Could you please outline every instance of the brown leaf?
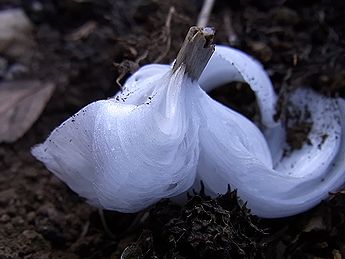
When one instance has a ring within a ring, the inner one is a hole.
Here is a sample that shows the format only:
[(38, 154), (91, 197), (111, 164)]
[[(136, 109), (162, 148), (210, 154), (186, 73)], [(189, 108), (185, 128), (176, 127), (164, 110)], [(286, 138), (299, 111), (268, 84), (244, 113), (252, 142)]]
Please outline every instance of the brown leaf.
[(0, 142), (13, 142), (22, 137), (37, 119), (45, 107), (53, 92), (55, 87), (52, 83), (45, 83), (35, 80), (22, 80), (20, 81), (15, 81), (0, 83)]

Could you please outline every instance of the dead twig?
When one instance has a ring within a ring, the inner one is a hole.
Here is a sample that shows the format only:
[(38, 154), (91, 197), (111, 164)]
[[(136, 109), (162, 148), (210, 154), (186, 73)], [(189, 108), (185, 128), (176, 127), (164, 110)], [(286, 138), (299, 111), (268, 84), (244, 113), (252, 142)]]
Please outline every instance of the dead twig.
[(143, 211), (138, 213), (130, 225), (121, 233), (120, 237), (123, 237), (127, 235), (132, 232), (133, 232), (143, 224), (148, 218), (150, 214), (149, 211)]
[(197, 27), (206, 27), (208, 23), (210, 14), (212, 10), (215, 0), (204, 0), (203, 6), (200, 13), (198, 17), (197, 23)]
[(87, 221), (84, 225), (82, 229), (82, 231), (79, 237), (74, 243), (75, 244), (77, 244), (81, 242), (86, 236), (88, 232), (90, 224), (90, 221)]
[(147, 49), (145, 52), (134, 61), (128, 60), (124, 60), (124, 61), (120, 63), (115, 63), (114, 61), (113, 65), (118, 71), (120, 73), (116, 80), (117, 85), (122, 89), (122, 85), (120, 82), (125, 76), (128, 72), (133, 73), (138, 70), (140, 66), (139, 63), (147, 57), (148, 53)]
[(229, 44), (233, 46), (238, 44), (239, 42), (238, 36), (237, 35), (232, 25), (232, 20), (231, 13), (229, 9), (226, 9), (224, 13), (223, 19), (225, 30), (228, 36), (228, 40)]
[(169, 12), (166, 19), (164, 29), (163, 27), (162, 37), (164, 37), (166, 42), (166, 46), (164, 50), (154, 61), (154, 63), (159, 63), (168, 53), (170, 49), (171, 43), (171, 22), (173, 14), (175, 14), (175, 9), (174, 7), (170, 7)]
[(90, 34), (96, 30), (98, 25), (97, 24), (95, 21), (89, 21), (78, 28), (70, 34), (67, 37), (68, 40), (76, 41), (81, 40), (87, 38)]
[(115, 234), (112, 232), (108, 226), (108, 225), (105, 218), (104, 213), (102, 209), (99, 209), (98, 211), (98, 215), (99, 214), (102, 225), (106, 233), (110, 238), (115, 240), (116, 238)]

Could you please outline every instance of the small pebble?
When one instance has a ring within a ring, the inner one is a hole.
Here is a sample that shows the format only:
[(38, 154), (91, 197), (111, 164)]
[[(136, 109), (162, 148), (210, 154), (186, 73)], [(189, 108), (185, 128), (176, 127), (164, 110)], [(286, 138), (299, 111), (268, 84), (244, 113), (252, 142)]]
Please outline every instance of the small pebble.
[(0, 218), (0, 222), (2, 223), (6, 223), (10, 221), (11, 217), (7, 214), (3, 214)]

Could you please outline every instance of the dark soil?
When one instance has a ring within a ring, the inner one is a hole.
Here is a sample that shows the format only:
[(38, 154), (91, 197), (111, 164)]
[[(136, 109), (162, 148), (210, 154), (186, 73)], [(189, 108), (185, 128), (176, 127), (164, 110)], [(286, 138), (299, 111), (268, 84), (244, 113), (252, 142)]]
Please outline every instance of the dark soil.
[[(234, 193), (228, 194), (227, 199), (212, 200), (200, 194), (193, 198), (182, 208), (165, 201), (150, 210), (135, 215), (110, 212), (100, 213), (80, 199), (30, 155), (30, 147), (43, 141), (54, 128), (85, 105), (93, 101), (110, 97), (118, 91), (117, 78), (122, 83), (127, 76), (141, 65), (154, 62), (167, 63), (174, 59), (187, 31), (196, 21), (201, 1), (165, 1), (143, 0), (128, 1), (25, 0), (21, 1), (0, 1), (0, 9), (21, 6), (36, 25), (35, 36), (38, 45), (27, 55), (30, 59), (27, 72), (21, 74), (17, 77), (38, 79), (56, 83), (56, 90), (42, 115), (27, 134), (14, 144), (0, 144), (0, 258), (119, 258), (125, 249), (124, 258), (338, 258), (345, 257), (345, 193), (339, 192), (331, 200), (304, 214), (285, 219), (265, 220), (251, 217), (246, 209), (238, 204)], [(309, 86), (327, 95), (345, 95), (345, 4), (344, 0), (302, 1), (253, 1), (217, 1), (209, 23), (217, 29), (215, 43), (231, 44), (254, 56), (262, 62), (269, 73), (275, 87), (280, 94), (282, 106), (277, 117), (285, 113), (284, 100), (292, 88), (303, 86)], [(213, 93), (216, 98), (256, 120), (258, 116), (254, 97), (244, 84), (229, 90), (222, 88)], [(176, 9), (171, 18), (171, 23), (166, 22), (172, 5)], [(34, 8), (36, 2), (41, 2), (42, 9)], [(8, 59), (10, 65), (17, 61)], [(213, 224), (205, 223), (209, 218)]]

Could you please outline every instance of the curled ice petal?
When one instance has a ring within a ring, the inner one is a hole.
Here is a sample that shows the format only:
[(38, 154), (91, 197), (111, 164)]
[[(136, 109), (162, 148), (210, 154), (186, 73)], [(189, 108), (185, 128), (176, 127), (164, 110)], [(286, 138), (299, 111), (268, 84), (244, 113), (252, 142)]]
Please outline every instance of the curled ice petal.
[[(36, 146), (32, 149), (32, 153), (36, 158), (44, 163), (48, 169), (52, 172), (59, 178), (68, 184), (72, 189), (83, 197), (87, 197), (93, 204), (98, 205), (97, 193), (93, 190), (92, 186), (95, 181), (96, 174), (94, 174), (93, 155), (92, 143), (94, 128), (94, 123), (96, 115), (101, 107), (109, 101), (99, 101), (88, 105), (63, 123), (59, 127), (55, 129), (44, 143)], [(89, 189), (84, 187), (89, 185)]]
[[(202, 120), (200, 131), (201, 146), (209, 134), (218, 139), (209, 144), (215, 147), (224, 145), (224, 146), (229, 147), (228, 152), (224, 153), (225, 157), (230, 153), (241, 158), (247, 153), (254, 157), (268, 167), (272, 167), (273, 166), (269, 148), (263, 135), (258, 128), (250, 121), (242, 115), (228, 108), (212, 99), (205, 93), (203, 93), (201, 98), (199, 98), (199, 105), (200, 117)], [(212, 152), (213, 148), (208, 148), (208, 152)], [(236, 157), (234, 161), (234, 167), (235, 165)]]
[(128, 79), (120, 92), (115, 95), (115, 100), (120, 103), (123, 103), (139, 105), (143, 103), (150, 97), (154, 94), (154, 89), (156, 86), (158, 80), (165, 74), (170, 70), (171, 66), (167, 65), (153, 64), (149, 64), (151, 65), (146, 65), (142, 67), (137, 71), (130, 77)]
[(215, 51), (200, 78), (199, 83), (205, 91), (209, 91), (218, 86), (227, 83), (235, 81), (246, 82), (256, 94), (257, 100), (261, 113), (263, 124), (268, 127), (274, 127), (278, 125), (273, 118), (275, 111), (276, 97), (270, 80), (267, 74), (262, 68), (261, 64), (243, 52), (239, 50), (224, 46), (216, 45)]
[(187, 92), (196, 89), (181, 67), (174, 75), (169, 71), (161, 76), (155, 81), (148, 77), (151, 85), (152, 95), (147, 97), (144, 103), (137, 105), (118, 102), (114, 99), (96, 102), (89, 105), (55, 129), (46, 141), (32, 150), (33, 155), (42, 162), (71, 188), (91, 203), (99, 207), (124, 212), (135, 212), (147, 207), (162, 198), (178, 194), (189, 188), (194, 181), (199, 152), (197, 131), (199, 126), (198, 118), (190, 107), (194, 103), (185, 98)]
[[(293, 151), (291, 154), (283, 155), (275, 166), (276, 170), (284, 174), (299, 177), (305, 177), (312, 174), (317, 174), (313, 177), (318, 177), (323, 175), (327, 169), (330, 163), (338, 153), (342, 131), (340, 119), (341, 117), (337, 100), (318, 94), (312, 90), (300, 88), (296, 90), (290, 97), (290, 102), (289, 106), (300, 114), (289, 115), (297, 117), (288, 119), (288, 124), (291, 119), (293, 125), (288, 125), (288, 127), (307, 127), (300, 124), (303, 119), (310, 124), (310, 131), (307, 137), (307, 143), (303, 144), (302, 148)], [(285, 143), (283, 149), (288, 150), (289, 146)]]
[[(322, 96), (309, 89), (298, 89), (291, 97), (291, 104), (297, 108), (299, 113), (310, 112), (311, 130), (308, 136), (310, 144), (305, 143), (300, 150), (296, 150), (287, 156), (282, 156), (285, 146), (285, 130), (283, 126), (273, 121), (275, 97), (269, 78), (258, 63), (242, 53), (222, 46), (220, 56), (218, 47), (215, 52), (199, 81), (204, 89), (210, 89), (220, 84), (232, 81), (246, 81), (255, 91), (263, 117), (267, 116), (264, 124), (270, 129), (264, 136), (273, 136), (273, 139), (265, 140), (263, 135), (255, 130), (256, 126), (244, 121), (241, 116), (225, 107), (215, 103), (206, 105), (206, 98), (202, 99), (199, 104), (202, 120), (200, 131), (200, 152), (197, 181), (202, 180), (208, 192), (215, 195), (226, 192), (228, 184), (237, 189), (239, 195), (257, 215), (270, 218), (287, 216), (297, 214), (314, 206), (327, 197), (329, 192), (338, 189), (345, 181), (344, 151), (345, 147), (344, 134), (344, 101), (340, 99), (333, 99)], [(272, 150), (274, 165), (267, 146), (267, 142)], [(247, 78), (258, 78), (254, 84)]]

